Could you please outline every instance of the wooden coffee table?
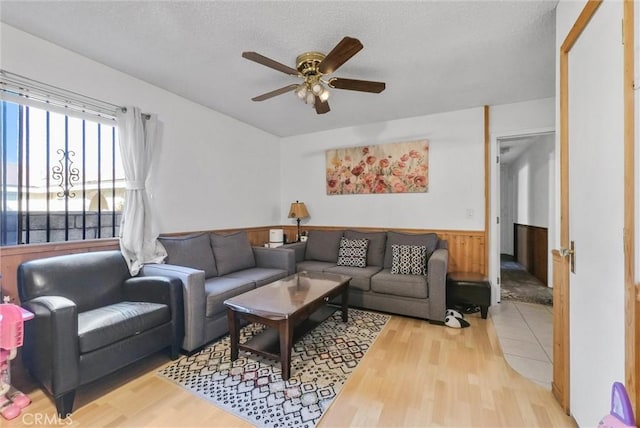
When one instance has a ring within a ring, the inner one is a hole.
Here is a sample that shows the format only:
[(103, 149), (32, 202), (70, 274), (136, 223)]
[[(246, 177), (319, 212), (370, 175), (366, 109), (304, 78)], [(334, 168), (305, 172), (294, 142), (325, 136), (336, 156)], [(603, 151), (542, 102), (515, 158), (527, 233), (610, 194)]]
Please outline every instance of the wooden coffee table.
[[(291, 349), (296, 340), (306, 332), (318, 325), (334, 312), (336, 308), (328, 307), (327, 302), (341, 294), (341, 303), (342, 321), (348, 322), (348, 287), (351, 277), (337, 274), (305, 272), (301, 272), (223, 301), (227, 309), (231, 348), (231, 358), (233, 362), (238, 358), (239, 348), (269, 358), (280, 360), (282, 369), (282, 379), (287, 380), (290, 376)], [(240, 318), (268, 326), (266, 330), (245, 343), (239, 343)]]

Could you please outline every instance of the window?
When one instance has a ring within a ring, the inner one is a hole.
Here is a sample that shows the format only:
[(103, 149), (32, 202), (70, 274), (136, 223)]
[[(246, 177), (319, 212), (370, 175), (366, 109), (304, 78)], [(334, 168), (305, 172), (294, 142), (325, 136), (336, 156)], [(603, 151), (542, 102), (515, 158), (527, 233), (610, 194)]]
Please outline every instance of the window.
[(1, 143), (0, 150), (1, 215), (0, 220), (0, 246), (117, 237), (124, 203), (125, 181), (119, 150), (115, 121), (96, 116), (93, 122), (89, 114), (83, 116), (61, 109), (47, 109), (46, 104), (25, 104), (3, 100), (0, 106)]

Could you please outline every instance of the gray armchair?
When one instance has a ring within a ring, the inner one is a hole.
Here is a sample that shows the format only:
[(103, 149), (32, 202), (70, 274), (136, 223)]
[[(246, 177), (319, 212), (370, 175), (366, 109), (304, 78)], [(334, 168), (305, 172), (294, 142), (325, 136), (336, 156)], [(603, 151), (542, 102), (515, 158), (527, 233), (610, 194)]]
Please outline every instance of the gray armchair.
[(95, 380), (159, 350), (170, 347), (172, 360), (177, 358), (184, 333), (182, 287), (180, 280), (163, 277), (131, 277), (124, 259), (119, 251), (102, 251), (53, 257), (25, 262), (18, 267), (18, 291), (22, 306), (34, 313), (36, 318), (25, 324), (23, 358), (26, 368), (54, 397), (58, 414), (64, 418), (72, 412), (76, 387)]

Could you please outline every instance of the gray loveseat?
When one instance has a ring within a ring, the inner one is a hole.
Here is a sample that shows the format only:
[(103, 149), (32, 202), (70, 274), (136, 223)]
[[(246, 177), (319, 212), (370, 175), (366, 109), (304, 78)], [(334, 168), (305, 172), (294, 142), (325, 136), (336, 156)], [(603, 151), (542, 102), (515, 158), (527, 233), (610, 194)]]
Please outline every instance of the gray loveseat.
[(216, 338), (228, 332), (226, 308), (223, 304), (224, 300), (295, 273), (294, 253), (290, 250), (275, 248), (251, 247), (245, 231), (228, 234), (200, 233), (183, 236), (158, 238), (169, 254), (164, 264), (151, 264), (143, 266), (142, 275), (164, 275), (181, 279), (183, 286), (185, 333), (182, 347), (187, 353), (191, 353)]
[(287, 244), (283, 248), (294, 249), (296, 256), (296, 271), (330, 272), (351, 276), (349, 292), (349, 305), (426, 319), (439, 324), (444, 322), (446, 307), (446, 275), (448, 267), (448, 249), (447, 242), (438, 238), (435, 233), (419, 234), (409, 234), (390, 231), (374, 232), (363, 232), (351, 230), (311, 230), (306, 242)]

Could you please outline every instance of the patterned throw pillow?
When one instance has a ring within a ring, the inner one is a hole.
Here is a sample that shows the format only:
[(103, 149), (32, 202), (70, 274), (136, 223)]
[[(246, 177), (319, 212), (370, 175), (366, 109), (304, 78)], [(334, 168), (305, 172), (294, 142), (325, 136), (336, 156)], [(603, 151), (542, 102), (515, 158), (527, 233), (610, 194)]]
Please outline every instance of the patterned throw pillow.
[(403, 274), (424, 275), (426, 272), (426, 246), (404, 245), (392, 244), (392, 261), (391, 274)]
[(339, 266), (358, 267), (363, 268), (367, 266), (367, 252), (369, 240), (367, 239), (349, 239), (342, 237), (340, 242), (338, 256), (337, 265)]

